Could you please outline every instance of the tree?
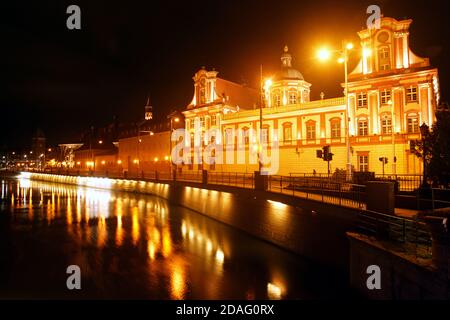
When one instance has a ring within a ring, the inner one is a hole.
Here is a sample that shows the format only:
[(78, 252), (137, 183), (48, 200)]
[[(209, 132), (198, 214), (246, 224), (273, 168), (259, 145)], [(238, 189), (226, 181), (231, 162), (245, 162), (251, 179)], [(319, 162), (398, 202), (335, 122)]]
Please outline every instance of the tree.
[(450, 181), (450, 113), (448, 105), (444, 104), (438, 108), (436, 115), (436, 121), (433, 125), (432, 130), (424, 123), (420, 126), (421, 138), (420, 140), (415, 140), (411, 149), (411, 152), (421, 159), (423, 163), (423, 178), (422, 187), (429, 187), (428, 181), (432, 181), (434, 185), (440, 185), (448, 188)]
[(431, 135), (432, 147), (431, 159), (430, 159), (428, 176), (432, 180), (434, 184), (446, 187), (448, 187), (450, 182), (450, 113), (448, 104), (445, 104), (440, 106), (440, 107), (436, 113), (436, 121), (433, 126)]

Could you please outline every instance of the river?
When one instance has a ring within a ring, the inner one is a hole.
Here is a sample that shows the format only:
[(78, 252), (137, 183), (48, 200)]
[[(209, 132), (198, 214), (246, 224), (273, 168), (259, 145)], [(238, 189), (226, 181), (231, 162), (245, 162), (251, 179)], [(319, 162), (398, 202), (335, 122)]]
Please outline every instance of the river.
[[(128, 193), (19, 179), (1, 178), (0, 219), (1, 258), (0, 263), (0, 298), (19, 298), (44, 299), (51, 298), (74, 299), (348, 299), (352, 297), (347, 287), (346, 277), (302, 257), (255, 238), (243, 232), (183, 207), (175, 205), (155, 196)], [(66, 270), (69, 265), (78, 265), (81, 271), (81, 290), (68, 290), (66, 284), (67, 276)]]

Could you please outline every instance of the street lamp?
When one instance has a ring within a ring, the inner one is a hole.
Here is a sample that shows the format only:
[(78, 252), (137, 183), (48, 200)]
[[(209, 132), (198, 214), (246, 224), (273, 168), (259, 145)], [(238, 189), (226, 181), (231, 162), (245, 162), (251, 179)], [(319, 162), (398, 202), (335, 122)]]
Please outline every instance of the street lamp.
[(346, 143), (347, 159), (346, 168), (347, 166), (346, 175), (346, 181), (352, 181), (352, 177), (351, 150), (349, 129), (350, 117), (348, 97), (348, 61), (349, 53), (354, 47), (352, 43), (346, 43), (343, 41), (341, 50), (330, 50), (326, 48), (322, 48), (318, 51), (317, 56), (319, 60), (323, 61), (327, 60), (331, 57), (332, 53), (338, 53), (339, 57), (338, 62), (344, 64), (344, 76), (345, 88), (344, 95), (345, 93), (346, 116), (345, 126), (346, 134)]

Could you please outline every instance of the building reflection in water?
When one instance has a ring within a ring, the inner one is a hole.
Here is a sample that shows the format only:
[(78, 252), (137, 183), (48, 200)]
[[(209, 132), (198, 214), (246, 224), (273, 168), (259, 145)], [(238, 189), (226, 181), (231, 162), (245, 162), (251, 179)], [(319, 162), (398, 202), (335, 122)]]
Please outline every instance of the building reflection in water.
[[(43, 221), (49, 225), (60, 226), (62, 221), (68, 235), (77, 245), (73, 259), (86, 267), (88, 275), (95, 275), (95, 270), (121, 269), (120, 263), (130, 267), (128, 260), (138, 259), (133, 267), (142, 268), (147, 275), (148, 289), (163, 287), (167, 292), (166, 298), (183, 299), (202, 295), (212, 299), (220, 297), (222, 289), (231, 292), (234, 284), (226, 280), (226, 263), (240, 264), (233, 260), (233, 251), (237, 248), (232, 236), (223, 226), (202, 216), (184, 209), (178, 209), (174, 217), (167, 201), (156, 197), (117, 192), (101, 189), (32, 181), (25, 179), (18, 179), (15, 191), (3, 180), (1, 186), (1, 199), (11, 198), (11, 211), (16, 215), (20, 212), (15, 210), (27, 207), (27, 221)], [(266, 279), (264, 292), (259, 291), (249, 280), (246, 285), (239, 283), (235, 285), (243, 287), (242, 298), (262, 298), (279, 299), (284, 297), (287, 290), (283, 272), (276, 272), (276, 263), (267, 262), (270, 273)], [(191, 188), (189, 192), (191, 196), (208, 196), (206, 192), (197, 188)], [(274, 214), (279, 214), (284, 208), (278, 203), (270, 203), (274, 210)], [(215, 191), (214, 197), (226, 197)], [(140, 188), (147, 188), (145, 184), (140, 183)], [(125, 270), (131, 274), (134, 270)], [(104, 254), (106, 249), (110, 254)]]

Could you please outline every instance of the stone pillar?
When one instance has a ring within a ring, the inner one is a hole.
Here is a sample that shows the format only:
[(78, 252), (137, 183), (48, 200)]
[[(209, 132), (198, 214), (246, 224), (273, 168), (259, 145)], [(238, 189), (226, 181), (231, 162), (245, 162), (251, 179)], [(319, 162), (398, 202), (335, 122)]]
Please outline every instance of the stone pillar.
[(394, 184), (393, 182), (375, 181), (368, 181), (366, 187), (367, 206), (367, 210), (379, 212), (384, 214), (388, 214), (395, 215), (395, 201)]
[(265, 174), (261, 174), (260, 171), (255, 171), (254, 173), (254, 177), (255, 185), (254, 183), (255, 190), (262, 191), (266, 191), (268, 188), (268, 176)]
[(432, 241), (432, 258), (433, 264), (436, 268), (450, 279), (449, 269), (450, 255), (450, 224), (448, 219), (450, 218), (450, 214), (448, 212), (447, 215), (443, 217), (439, 216), (427, 216), (424, 218), (427, 225), (431, 233)]

